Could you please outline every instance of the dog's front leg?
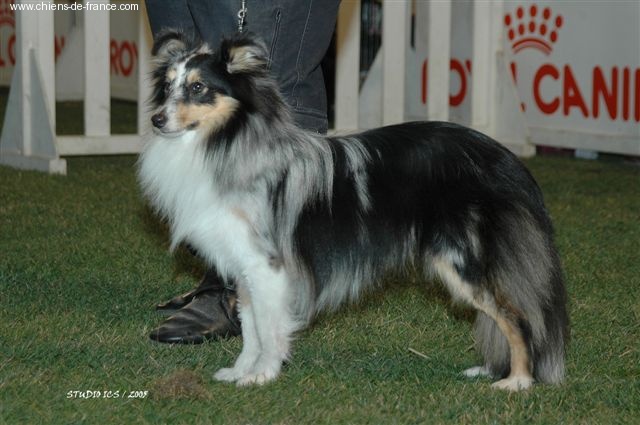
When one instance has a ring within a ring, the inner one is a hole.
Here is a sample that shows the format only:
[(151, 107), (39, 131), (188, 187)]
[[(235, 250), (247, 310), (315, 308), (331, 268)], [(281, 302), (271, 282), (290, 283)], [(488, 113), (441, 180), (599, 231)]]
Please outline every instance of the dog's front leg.
[(233, 367), (221, 369), (215, 374), (215, 378), (222, 381), (234, 381), (239, 385), (263, 384), (275, 379), (279, 375), (283, 361), (288, 357), (291, 335), (296, 327), (290, 313), (290, 291), (287, 273), (282, 266), (275, 267), (266, 258), (265, 261), (251, 267), (247, 271), (243, 280), (239, 283), (238, 290), (241, 322), (243, 335), (243, 348)]
[(274, 267), (267, 262), (266, 267), (261, 267), (254, 276), (256, 278), (248, 280), (248, 289), (251, 295), (251, 305), (257, 338), (261, 347), (260, 355), (247, 373), (237, 381), (237, 385), (263, 384), (275, 379), (279, 375), (283, 361), (288, 357), (291, 335), (295, 327), (290, 312), (290, 292), (288, 276), (283, 266)]
[(233, 367), (229, 368), (222, 368), (215, 373), (214, 378), (220, 381), (233, 382), (237, 381), (245, 376), (251, 369), (260, 355), (261, 348), (255, 324), (255, 318), (252, 306), (252, 301), (251, 296), (244, 281), (238, 281), (237, 285), (238, 299), (238, 309), (242, 332), (243, 343), (242, 350)]

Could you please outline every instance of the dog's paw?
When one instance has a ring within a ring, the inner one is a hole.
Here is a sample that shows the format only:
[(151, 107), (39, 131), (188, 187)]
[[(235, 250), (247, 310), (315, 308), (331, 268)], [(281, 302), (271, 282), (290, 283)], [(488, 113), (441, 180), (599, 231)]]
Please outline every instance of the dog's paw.
[(474, 366), (476, 367), (469, 368), (463, 371), (462, 374), (466, 377), (470, 378), (483, 377), (492, 377), (492, 374), (489, 369), (485, 366)]
[(270, 361), (267, 359), (263, 359), (257, 363), (245, 374), (239, 379), (236, 382), (238, 386), (259, 385), (265, 384), (276, 379), (280, 372), (281, 366), (281, 362), (275, 358)]
[(235, 368), (223, 368), (218, 370), (214, 375), (214, 379), (224, 382), (234, 382), (241, 378), (243, 375), (242, 371), (241, 371), (234, 367)]
[(237, 386), (241, 387), (245, 386), (254, 385), (263, 385), (267, 383), (276, 379), (278, 375), (278, 372), (271, 370), (264, 370), (266, 371), (251, 373), (251, 372), (245, 375), (236, 381)]
[(492, 384), (492, 387), (498, 389), (516, 392), (526, 390), (532, 386), (534, 381), (532, 377), (526, 376), (510, 376), (510, 377), (500, 380)]

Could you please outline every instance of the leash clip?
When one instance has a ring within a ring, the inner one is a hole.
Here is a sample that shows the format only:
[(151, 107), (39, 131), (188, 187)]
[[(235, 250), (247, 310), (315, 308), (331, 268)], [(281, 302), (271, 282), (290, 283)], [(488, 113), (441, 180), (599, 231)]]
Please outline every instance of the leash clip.
[(244, 27), (244, 23), (247, 12), (246, 4), (246, 0), (242, 0), (242, 4), (240, 9), (239, 10), (237, 15), (238, 17), (238, 32), (242, 34)]

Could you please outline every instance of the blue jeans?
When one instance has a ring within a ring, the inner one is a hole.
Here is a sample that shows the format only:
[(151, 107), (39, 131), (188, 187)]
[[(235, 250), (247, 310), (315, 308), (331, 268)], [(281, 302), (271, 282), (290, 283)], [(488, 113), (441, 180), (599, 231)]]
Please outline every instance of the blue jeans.
[[(340, 0), (246, 0), (247, 13), (243, 30), (260, 36), (269, 49), (269, 66), (272, 74), (277, 80), (284, 98), (290, 106), (297, 124), (309, 130), (325, 133), (328, 126), (326, 92), (320, 63), (331, 41)], [(237, 32), (238, 23), (237, 14), (241, 6), (241, 0), (146, 0), (147, 10), (152, 31), (154, 35), (164, 28), (176, 28), (195, 32), (215, 50), (222, 38), (230, 36)]]

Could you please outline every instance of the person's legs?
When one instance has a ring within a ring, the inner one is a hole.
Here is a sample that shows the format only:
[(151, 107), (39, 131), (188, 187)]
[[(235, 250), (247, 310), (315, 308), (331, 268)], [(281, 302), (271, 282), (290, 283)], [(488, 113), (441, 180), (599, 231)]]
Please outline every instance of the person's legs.
[[(328, 126), (326, 92), (321, 66), (321, 62), (330, 44), (336, 22), (339, 0), (281, 0), (272, 2), (261, 0), (262, 3), (273, 4), (271, 15), (272, 20), (277, 18), (277, 22), (271, 24), (272, 29), (265, 34), (266, 41), (271, 48), (271, 59), (270, 66), (271, 72), (277, 79), (284, 98), (291, 107), (296, 123), (307, 130), (325, 133)], [(257, 25), (264, 26), (264, 18), (259, 14)], [(252, 23), (249, 18), (249, 31)], [(261, 36), (261, 31), (255, 31)]]

